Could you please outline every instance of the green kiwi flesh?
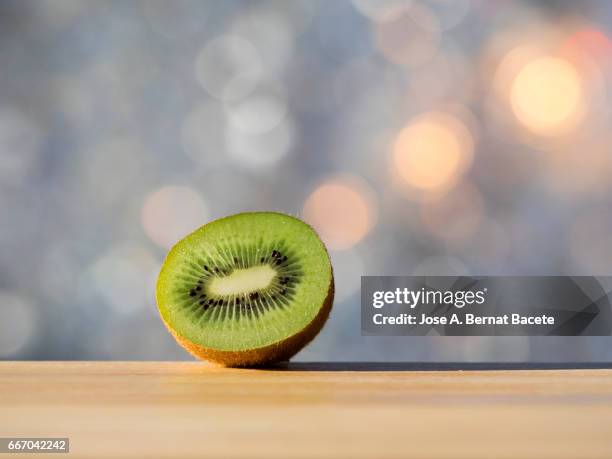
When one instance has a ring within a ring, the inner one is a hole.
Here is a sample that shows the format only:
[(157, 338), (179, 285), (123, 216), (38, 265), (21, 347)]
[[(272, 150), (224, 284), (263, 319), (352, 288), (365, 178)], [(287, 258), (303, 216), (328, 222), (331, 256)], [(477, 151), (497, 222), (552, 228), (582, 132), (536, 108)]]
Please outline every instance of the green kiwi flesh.
[(177, 341), (195, 356), (229, 366), (248, 366), (263, 365), (290, 358), (316, 335), (327, 319), (333, 300), (334, 289), (332, 267), (325, 247), (313, 229), (301, 220), (284, 214), (272, 212), (254, 212), (239, 214), (216, 220), (200, 228), (177, 243), (169, 252), (159, 274), (156, 295), (160, 316)]

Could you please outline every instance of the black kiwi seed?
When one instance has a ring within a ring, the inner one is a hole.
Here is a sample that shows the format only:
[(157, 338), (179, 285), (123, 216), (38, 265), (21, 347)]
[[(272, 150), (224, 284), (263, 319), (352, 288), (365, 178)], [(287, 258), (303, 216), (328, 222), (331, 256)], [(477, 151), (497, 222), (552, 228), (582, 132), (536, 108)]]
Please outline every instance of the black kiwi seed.
[(217, 267), (215, 267), (214, 271), (217, 273), (219, 273), (219, 268)]
[(200, 301), (199, 303), (200, 305), (204, 305), (205, 303), (205, 301)]
[(204, 265), (204, 269), (207, 271), (209, 271), (209, 269), (207, 265)]
[(282, 261), (285, 262), (287, 261), (287, 256), (283, 256)]
[(198, 286), (194, 289), (197, 291), (201, 291), (202, 289), (202, 287), (200, 286)]
[(263, 263), (264, 261), (264, 257), (261, 257), (260, 262)]

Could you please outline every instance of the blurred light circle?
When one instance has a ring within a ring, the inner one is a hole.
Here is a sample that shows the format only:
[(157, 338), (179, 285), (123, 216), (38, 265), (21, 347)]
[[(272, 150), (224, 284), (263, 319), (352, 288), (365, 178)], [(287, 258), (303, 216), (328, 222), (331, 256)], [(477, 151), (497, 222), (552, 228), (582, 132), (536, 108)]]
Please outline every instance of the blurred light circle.
[(602, 63), (612, 55), (612, 42), (606, 34), (600, 30), (594, 27), (587, 27), (572, 34), (566, 41), (564, 45), (564, 49), (568, 54), (573, 55), (577, 53), (587, 53), (592, 57), (598, 59), (603, 59)]
[(208, 208), (200, 195), (192, 188), (181, 186), (165, 186), (148, 195), (142, 208), (141, 219), (144, 231), (153, 242), (166, 249), (171, 247), (182, 238), (207, 222), (209, 218)]
[(580, 121), (582, 105), (584, 97), (581, 78), (576, 68), (569, 62), (563, 59), (554, 57), (541, 57), (526, 64), (515, 77), (511, 87), (510, 98), (513, 111), (519, 122), (534, 133), (544, 135), (555, 135), (572, 128)]
[(236, 100), (247, 96), (257, 85), (262, 75), (263, 69), (261, 59), (257, 50), (249, 41), (239, 36), (225, 35), (214, 39), (206, 44), (196, 59), (195, 66), (196, 77), (202, 86), (211, 96), (223, 100)]
[(318, 186), (307, 198), (303, 208), (304, 219), (312, 225), (318, 232), (330, 249), (339, 250), (344, 250), (352, 247), (363, 239), (370, 231), (375, 224), (377, 216), (373, 195), (368, 186), (361, 180), (352, 176), (342, 176), (325, 182)]
[(32, 122), (17, 111), (10, 109), (0, 110), (0, 185), (8, 185), (17, 186), (22, 185), (33, 171), (38, 161), (41, 138), (40, 132)]
[(27, 349), (34, 339), (39, 327), (38, 313), (33, 304), (24, 297), (18, 294), (7, 291), (0, 291), (0, 357), (4, 358), (17, 357), (21, 353)]
[(287, 113), (287, 107), (285, 101), (279, 97), (271, 95), (258, 94), (249, 97), (229, 107), (228, 112), (228, 116), (230, 123), (239, 130), (248, 134), (260, 134), (268, 131), (278, 126), (283, 120)]
[(493, 73), (492, 84), (492, 88), (495, 94), (501, 99), (506, 100), (511, 91), (512, 85), (517, 75), (526, 64), (542, 57), (542, 50), (535, 45), (525, 44), (516, 45), (515, 40), (511, 40), (511, 44), (505, 42), (511, 38), (506, 37), (502, 40), (498, 38), (499, 43), (494, 39), (491, 47), (494, 49), (489, 50), (488, 60), (496, 62), (496, 66), (494, 70), (485, 64), (483, 71), (483, 77), (487, 77), (491, 71)]
[(359, 13), (371, 20), (378, 22), (383, 22), (392, 20), (396, 18), (410, 6), (412, 0), (351, 0), (353, 5)]
[(269, 167), (276, 163), (285, 157), (293, 145), (294, 139), (294, 129), (292, 121), (287, 117), (283, 122), (262, 133), (248, 134), (231, 124), (226, 129), (225, 134), (227, 151), (231, 159), (241, 166), (252, 169), (264, 169)]
[(157, 274), (161, 263), (145, 248), (134, 244), (120, 244), (110, 249), (94, 262), (89, 273), (90, 280), (89, 285), (114, 310), (120, 313), (130, 313), (146, 306), (154, 301), (149, 292), (153, 291), (150, 279)]
[[(417, 67), (431, 60), (436, 54), (440, 45), (441, 37), (438, 28), (433, 25), (426, 27), (416, 23), (408, 14), (404, 13), (395, 19), (377, 24), (374, 33), (374, 41), (379, 52), (388, 60), (394, 64), (411, 67)], [(435, 23), (435, 16), (430, 16), (429, 20)]]
[(429, 112), (414, 119), (398, 135), (393, 146), (391, 171), (395, 173), (408, 185), (419, 190), (434, 191), (447, 188), (454, 183), (467, 169), (471, 164), (473, 157), (473, 139), (467, 127), (458, 119), (452, 115), (439, 112)]
[[(291, 16), (292, 13), (278, 4), (274, 5), (263, 3), (250, 9), (239, 15), (232, 25), (230, 34), (242, 37), (250, 42), (257, 50), (262, 62), (262, 66), (268, 74), (279, 74), (289, 62), (294, 52), (296, 25), (294, 20)], [(282, 2), (286, 4), (295, 2)]]

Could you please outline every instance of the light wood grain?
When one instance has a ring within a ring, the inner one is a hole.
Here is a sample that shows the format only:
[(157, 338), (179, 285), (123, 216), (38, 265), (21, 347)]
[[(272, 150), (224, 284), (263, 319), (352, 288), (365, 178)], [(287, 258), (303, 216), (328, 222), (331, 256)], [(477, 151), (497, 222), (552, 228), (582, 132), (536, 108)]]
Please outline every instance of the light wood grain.
[(385, 372), (380, 366), (299, 365), (273, 370), (224, 369), (200, 363), (140, 362), (1, 362), (0, 367), (0, 436), (48, 436), (71, 437), (71, 458), (136, 457), (216, 458), (221, 457), (258, 458), (320, 457), (375, 458), (417, 457), (422, 458), (608, 458), (612, 457), (612, 370), (602, 369), (587, 370), (403, 371), (401, 366)]

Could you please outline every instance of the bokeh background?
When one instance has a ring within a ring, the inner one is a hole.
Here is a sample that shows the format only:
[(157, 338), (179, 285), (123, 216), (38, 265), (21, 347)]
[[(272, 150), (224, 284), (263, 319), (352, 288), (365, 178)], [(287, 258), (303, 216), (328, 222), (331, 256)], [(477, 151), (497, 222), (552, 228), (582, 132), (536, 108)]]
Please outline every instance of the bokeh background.
[(608, 97), (612, 81), (612, 3), (607, 1), (373, 0), (333, 1), (157, 1), (4, 0), (0, 4), (0, 359), (190, 359), (165, 332), (155, 309), (154, 283), (164, 255), (172, 243), (210, 219), (245, 210), (279, 210), (302, 217), (316, 227), (330, 247), (337, 278), (337, 299), (330, 321), (318, 339), (296, 358), (301, 360), (474, 361), (612, 361), (612, 338), (447, 337), (405, 338), (360, 336), (359, 291), (360, 275), (459, 274), (612, 274), (612, 122)]

